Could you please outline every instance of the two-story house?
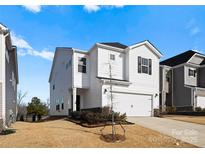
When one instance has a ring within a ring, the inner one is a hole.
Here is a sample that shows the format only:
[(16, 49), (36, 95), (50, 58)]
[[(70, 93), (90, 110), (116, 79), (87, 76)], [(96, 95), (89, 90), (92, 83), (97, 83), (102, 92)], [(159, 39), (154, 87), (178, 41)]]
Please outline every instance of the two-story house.
[(12, 44), (9, 29), (5, 26), (1, 24), (0, 25), (0, 131), (4, 128), (5, 128), (11, 124), (11, 122), (15, 121), (16, 117), (16, 110), (17, 94), (18, 74), (17, 53), (17, 49), (14, 45), (13, 47)]
[(123, 113), (125, 113), (129, 116), (153, 116), (153, 108), (159, 108), (159, 62), (162, 55), (149, 41), (144, 41), (133, 45), (127, 46), (116, 42), (110, 43), (97, 43), (88, 51), (82, 51), (78, 49), (63, 47), (57, 47), (55, 53), (49, 80), (50, 86), (50, 107), (51, 105), (50, 114), (53, 115), (68, 115), (70, 111), (79, 111), (83, 109), (89, 109), (100, 108), (111, 105), (110, 96), (110, 84), (112, 84), (113, 101), (114, 105), (114, 110)]
[(160, 63), (160, 103), (162, 107), (162, 111), (163, 109), (164, 111), (167, 106), (172, 106), (176, 107), (178, 111), (183, 111), (194, 110), (196, 106), (197, 107), (205, 108), (205, 55), (197, 52), (195, 51), (190, 50), (185, 52), (168, 59), (161, 62)]

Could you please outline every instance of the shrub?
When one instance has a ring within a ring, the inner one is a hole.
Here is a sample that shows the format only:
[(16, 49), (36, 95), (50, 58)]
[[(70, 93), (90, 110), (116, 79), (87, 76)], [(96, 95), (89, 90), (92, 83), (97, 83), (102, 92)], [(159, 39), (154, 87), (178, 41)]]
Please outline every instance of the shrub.
[[(103, 123), (107, 121), (112, 121), (112, 112), (111, 112), (109, 107), (105, 107), (101, 109), (101, 113), (99, 110), (99, 112), (89, 111), (89, 110), (78, 112), (76, 111), (71, 113), (71, 117), (74, 119), (79, 120), (82, 122), (85, 122), (89, 124), (96, 124)], [(114, 116), (115, 122), (125, 122), (126, 120), (126, 114), (121, 114), (118, 112), (114, 112)]]
[(204, 109), (203, 107), (202, 112), (205, 112), (205, 108)]
[(155, 108), (154, 111), (154, 117), (159, 117), (160, 115), (160, 110)]
[(80, 120), (81, 118), (82, 112), (78, 111), (73, 111), (75, 112), (71, 112), (71, 116), (73, 119)]
[(195, 111), (197, 112), (201, 112), (202, 110), (202, 108), (200, 107), (195, 107)]
[(176, 107), (168, 106), (166, 108), (166, 112), (169, 113), (175, 113), (176, 111)]

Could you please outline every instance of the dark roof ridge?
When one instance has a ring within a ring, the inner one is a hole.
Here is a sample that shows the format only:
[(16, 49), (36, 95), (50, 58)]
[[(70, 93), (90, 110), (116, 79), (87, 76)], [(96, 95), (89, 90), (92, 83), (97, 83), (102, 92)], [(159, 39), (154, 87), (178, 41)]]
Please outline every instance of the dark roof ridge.
[(110, 46), (123, 49), (125, 49), (129, 46), (123, 44), (119, 42), (102, 42), (98, 43), (101, 44)]

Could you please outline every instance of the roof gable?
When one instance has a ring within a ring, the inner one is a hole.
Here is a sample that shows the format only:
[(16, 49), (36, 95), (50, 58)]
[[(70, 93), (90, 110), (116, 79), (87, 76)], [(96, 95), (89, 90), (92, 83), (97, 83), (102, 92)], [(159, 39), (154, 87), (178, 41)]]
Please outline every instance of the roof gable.
[[(160, 62), (160, 65), (163, 65), (172, 66), (172, 67), (177, 65), (189, 62), (191, 58), (195, 55), (198, 55), (205, 56), (205, 55), (202, 54), (198, 52), (191, 50), (189, 50), (185, 52), (177, 55), (168, 59), (164, 60), (165, 61)], [(200, 64), (200, 65), (205, 64), (205, 58)]]
[(162, 56), (162, 54), (150, 41), (146, 40), (141, 42), (140, 42), (133, 45), (129, 46), (129, 49), (133, 49), (143, 45), (145, 45), (152, 50), (152, 52), (158, 56), (160, 59)]

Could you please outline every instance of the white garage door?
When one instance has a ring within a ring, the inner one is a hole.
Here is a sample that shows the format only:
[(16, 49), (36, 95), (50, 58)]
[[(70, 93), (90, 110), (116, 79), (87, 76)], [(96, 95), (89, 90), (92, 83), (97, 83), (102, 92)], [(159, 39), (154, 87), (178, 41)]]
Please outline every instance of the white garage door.
[(197, 107), (205, 108), (205, 97), (201, 96), (197, 96)]
[(119, 112), (122, 113), (126, 113), (127, 116), (151, 116), (151, 111), (152, 103), (151, 96), (145, 95), (133, 94), (115, 93), (113, 94), (114, 98), (114, 110)]

